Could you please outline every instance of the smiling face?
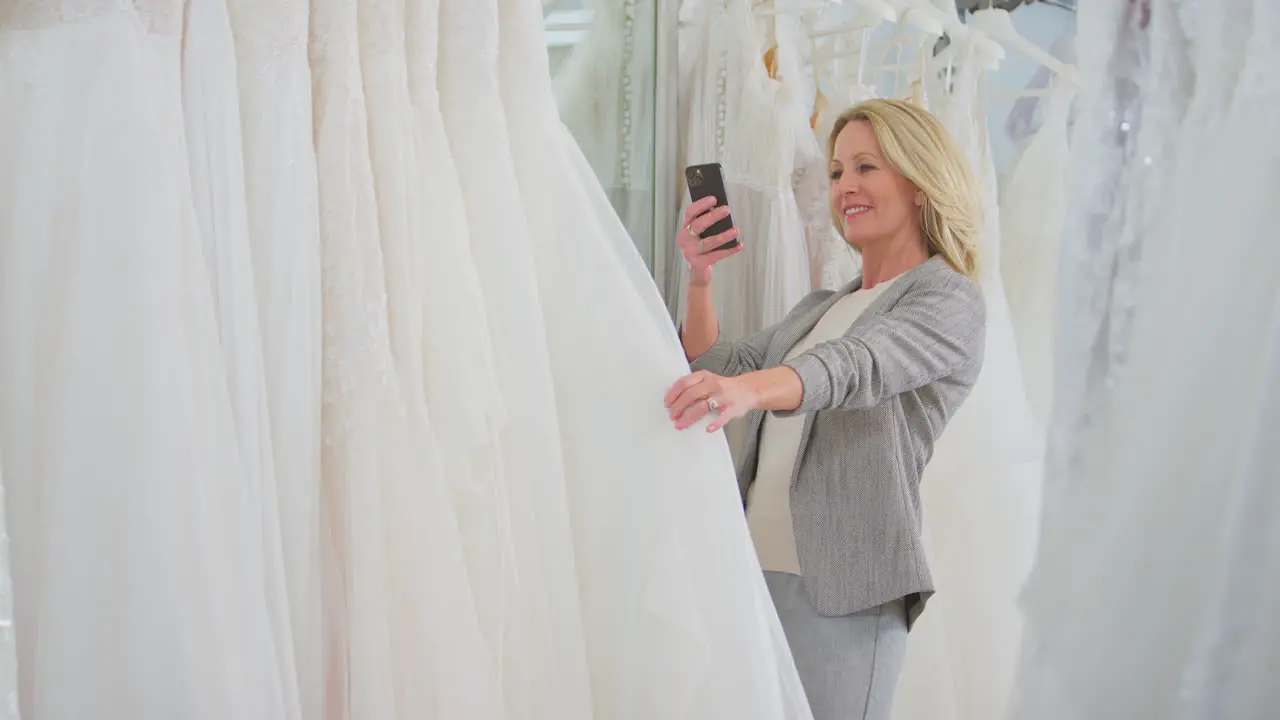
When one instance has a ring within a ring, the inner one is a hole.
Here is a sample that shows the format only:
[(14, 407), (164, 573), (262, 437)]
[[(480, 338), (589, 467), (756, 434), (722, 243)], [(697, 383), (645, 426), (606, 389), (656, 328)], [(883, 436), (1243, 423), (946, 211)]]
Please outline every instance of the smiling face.
[(871, 124), (864, 120), (855, 120), (848, 123), (840, 132), (835, 141), (830, 167), (832, 209), (841, 220), (846, 241), (859, 250), (911, 236), (921, 238), (920, 213), (923, 197), (909, 180), (887, 162)]

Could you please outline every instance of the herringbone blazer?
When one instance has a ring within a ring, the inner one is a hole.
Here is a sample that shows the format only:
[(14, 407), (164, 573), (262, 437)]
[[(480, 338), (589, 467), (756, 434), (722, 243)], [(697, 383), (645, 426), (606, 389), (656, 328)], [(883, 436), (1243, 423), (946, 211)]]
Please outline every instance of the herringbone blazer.
[[(982, 364), (986, 321), (985, 303), (977, 285), (936, 256), (906, 272), (869, 306), (840, 338), (824, 342), (784, 363), (784, 357), (839, 298), (862, 287), (860, 278), (838, 291), (818, 291), (806, 297), (778, 324), (741, 341), (718, 343), (691, 363), (694, 369), (733, 376), (784, 364), (795, 370), (804, 384), (803, 403), (794, 413), (806, 414), (800, 450), (793, 473), (790, 500), (796, 542), (805, 587), (816, 609), (825, 616), (842, 616), (901, 598), (906, 599), (909, 624), (915, 622), (934, 588), (921, 539), (920, 480), (937, 439), (974, 384)], [(744, 504), (755, 475), (763, 412), (752, 412), (743, 421), (748, 423), (748, 440), (737, 472)]]

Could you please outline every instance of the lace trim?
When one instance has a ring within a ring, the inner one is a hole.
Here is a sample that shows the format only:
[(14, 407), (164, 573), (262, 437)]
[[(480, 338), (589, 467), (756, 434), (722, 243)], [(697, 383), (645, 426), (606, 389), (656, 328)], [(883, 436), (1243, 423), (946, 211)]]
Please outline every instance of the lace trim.
[(634, 47), (636, 0), (626, 0), (624, 6), (624, 20), (622, 62), (623, 72), (621, 79), (622, 86), (621, 99), (621, 150), (618, 165), (618, 184), (624, 187), (630, 187), (630, 159), (632, 144), (632, 115), (633, 107), (631, 94), (632, 86), (632, 78), (631, 69), (634, 56)]
[(110, 14), (134, 9), (131, 0), (6, 0), (0, 3), (0, 29), (13, 30), (41, 29), (81, 22)]
[(309, 10), (307, 0), (227, 0), (228, 11), (234, 31), (237, 60), (243, 64), (246, 59), (258, 58), (269, 64), (273, 57), (290, 55), (306, 48), (309, 30), (308, 26)]

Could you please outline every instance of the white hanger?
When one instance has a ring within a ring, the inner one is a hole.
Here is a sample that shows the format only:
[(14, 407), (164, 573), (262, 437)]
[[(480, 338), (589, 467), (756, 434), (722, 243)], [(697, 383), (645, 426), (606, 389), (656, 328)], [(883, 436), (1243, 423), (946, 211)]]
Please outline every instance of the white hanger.
[(822, 12), (841, 4), (841, 0), (817, 0), (816, 2), (802, 3), (794, 6), (778, 7), (772, 2), (769, 7), (756, 9), (756, 12), (761, 15), (783, 16), (788, 15), (804, 15), (817, 12)]
[(883, 22), (894, 23), (898, 21), (898, 13), (894, 7), (884, 0), (855, 0), (855, 3), (870, 14), (878, 18)]
[(984, 33), (959, 21), (958, 17), (945, 12), (927, 0), (897, 0), (906, 6), (911, 12), (932, 20), (939, 24), (948, 36), (955, 40), (971, 40), (984, 55), (994, 62), (998, 62), (1004, 59), (1005, 53), (1002, 46)]
[(814, 39), (820, 39), (835, 36), (839, 36), (877, 27), (880, 23), (876, 22), (871, 24), (858, 20), (811, 32), (810, 37)]
[(1079, 85), (1079, 74), (1075, 67), (1064, 63), (1020, 35), (1014, 27), (1007, 11), (1000, 9), (984, 9), (973, 12), (968, 26), (979, 30), (988, 36), (1017, 50), (1043, 65), (1060, 77), (1074, 84)]
[(900, 20), (915, 27), (924, 35), (935, 38), (941, 38), (945, 33), (945, 29), (941, 21), (935, 17), (916, 11), (912, 8), (908, 8), (900, 14)]

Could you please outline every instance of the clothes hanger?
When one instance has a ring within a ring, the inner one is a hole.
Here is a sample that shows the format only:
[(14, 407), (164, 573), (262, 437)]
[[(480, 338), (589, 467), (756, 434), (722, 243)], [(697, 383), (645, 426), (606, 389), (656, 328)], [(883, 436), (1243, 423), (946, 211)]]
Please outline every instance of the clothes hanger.
[(898, 20), (898, 12), (894, 7), (884, 0), (855, 0), (855, 4), (871, 15), (879, 18), (881, 22), (896, 23)]
[(924, 35), (937, 39), (942, 37), (945, 33), (945, 28), (941, 21), (937, 18), (908, 7), (900, 13), (900, 20), (913, 26)]
[(957, 15), (943, 11), (928, 0), (897, 0), (907, 9), (924, 17), (931, 26), (937, 25), (954, 41), (970, 41), (975, 45), (982, 55), (997, 63), (1005, 58), (1004, 48), (984, 33), (960, 21)]
[(989, 9), (976, 10), (970, 15), (969, 26), (980, 31), (1003, 44), (1015, 49), (1049, 69), (1059, 77), (1075, 85), (1079, 86), (1079, 73), (1074, 66), (1064, 63), (1019, 34), (1012, 24), (1009, 13), (1003, 9)]
[(841, 4), (841, 0), (817, 0), (813, 2), (786, 7), (778, 8), (775, 3), (768, 3), (771, 7), (762, 7), (757, 11), (763, 15), (783, 16), (790, 15), (804, 15), (823, 12)]

